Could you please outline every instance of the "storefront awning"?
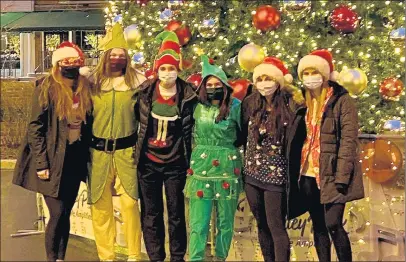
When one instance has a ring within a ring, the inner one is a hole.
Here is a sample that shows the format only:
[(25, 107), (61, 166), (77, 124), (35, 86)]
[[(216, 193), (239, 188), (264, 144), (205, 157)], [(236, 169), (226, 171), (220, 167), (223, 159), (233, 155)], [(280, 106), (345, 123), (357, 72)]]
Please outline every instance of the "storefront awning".
[(16, 20), (13, 21), (4, 26), (2, 25), (2, 29), (9, 32), (22, 32), (45, 31), (61, 31), (84, 30), (104, 30), (105, 19), (103, 13), (91, 11), (87, 12), (79, 11), (64, 11), (62, 12), (37, 12), (27, 13)]
[(24, 12), (8, 12), (6, 13), (1, 13), (0, 17), (1, 27), (2, 29), (12, 22), (16, 21), (17, 20), (26, 15), (28, 14)]

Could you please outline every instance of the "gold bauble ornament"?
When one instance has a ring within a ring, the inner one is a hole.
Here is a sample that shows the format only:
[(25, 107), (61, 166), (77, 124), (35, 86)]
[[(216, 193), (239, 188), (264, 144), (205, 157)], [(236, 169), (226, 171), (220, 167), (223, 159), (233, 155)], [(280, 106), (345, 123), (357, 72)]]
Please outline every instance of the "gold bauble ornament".
[(262, 63), (265, 57), (265, 54), (263, 50), (260, 46), (253, 44), (247, 44), (241, 48), (238, 54), (238, 62), (241, 68), (249, 72), (253, 72), (254, 68), (261, 63)]
[(368, 81), (366, 74), (361, 69), (357, 68), (352, 68), (354, 69), (349, 69), (341, 72), (339, 76), (339, 80), (338, 82), (349, 92), (351, 96), (355, 97), (362, 93), (365, 89), (366, 89)]

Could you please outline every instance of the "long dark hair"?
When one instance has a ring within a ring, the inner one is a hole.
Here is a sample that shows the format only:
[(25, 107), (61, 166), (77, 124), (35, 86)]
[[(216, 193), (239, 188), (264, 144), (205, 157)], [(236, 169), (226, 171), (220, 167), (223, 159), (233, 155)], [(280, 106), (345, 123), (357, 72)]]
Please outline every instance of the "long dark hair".
[[(292, 117), (292, 113), (289, 107), (288, 102), (284, 93), (279, 87), (275, 92), (272, 98), (271, 103), (271, 109), (269, 117), (269, 120), (266, 125), (266, 129), (272, 134), (273, 142), (279, 142), (283, 143), (284, 140), (285, 130), (287, 126), (290, 122)], [(261, 95), (258, 91), (254, 91), (254, 100), (250, 106), (252, 106), (252, 115), (251, 113), (253, 135), (258, 144), (261, 140), (260, 129), (261, 124), (266, 118), (266, 106), (267, 102), (264, 96)]]
[[(219, 123), (220, 121), (224, 120), (228, 117), (231, 105), (231, 95), (232, 91), (230, 87), (229, 89), (224, 83), (222, 83), (222, 87), (224, 92), (224, 97), (222, 101), (220, 101), (219, 107), (220, 105), (219, 113), (215, 119), (215, 123)], [(207, 106), (210, 106), (210, 102), (207, 99), (206, 83), (209, 77), (206, 77), (202, 82), (199, 89), (197, 90), (198, 94), (198, 98), (199, 102)]]

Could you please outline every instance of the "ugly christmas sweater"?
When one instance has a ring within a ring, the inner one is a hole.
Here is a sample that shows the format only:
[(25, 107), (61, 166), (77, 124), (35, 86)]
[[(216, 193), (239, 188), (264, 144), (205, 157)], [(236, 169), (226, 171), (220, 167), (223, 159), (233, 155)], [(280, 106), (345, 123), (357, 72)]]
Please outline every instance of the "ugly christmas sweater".
[(242, 158), (239, 149), (233, 145), (237, 139), (237, 132), (240, 128), (240, 113), (241, 103), (238, 99), (233, 99), (228, 118), (215, 124), (215, 119), (219, 113), (219, 106), (207, 106), (199, 103), (194, 111), (195, 127), (193, 135), (194, 141), (194, 148), (192, 152), (190, 168), (188, 171), (188, 176), (185, 188), (185, 194), (187, 198), (220, 199), (237, 199), (241, 190), (241, 180), (240, 176), (242, 165)]

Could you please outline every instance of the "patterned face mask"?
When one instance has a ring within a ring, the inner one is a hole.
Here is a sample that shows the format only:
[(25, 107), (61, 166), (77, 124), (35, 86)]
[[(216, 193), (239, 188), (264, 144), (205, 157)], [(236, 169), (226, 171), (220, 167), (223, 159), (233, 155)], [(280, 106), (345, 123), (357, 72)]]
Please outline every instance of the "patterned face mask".
[(58, 62), (59, 66), (64, 67), (73, 67), (75, 66), (80, 67), (84, 65), (84, 61), (83, 60), (81, 57), (68, 57), (70, 58), (65, 58), (61, 60)]

